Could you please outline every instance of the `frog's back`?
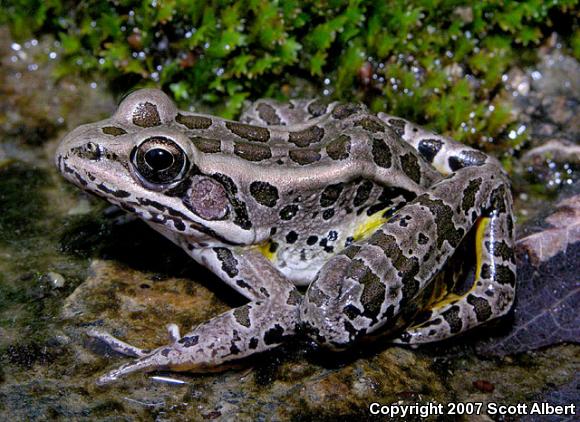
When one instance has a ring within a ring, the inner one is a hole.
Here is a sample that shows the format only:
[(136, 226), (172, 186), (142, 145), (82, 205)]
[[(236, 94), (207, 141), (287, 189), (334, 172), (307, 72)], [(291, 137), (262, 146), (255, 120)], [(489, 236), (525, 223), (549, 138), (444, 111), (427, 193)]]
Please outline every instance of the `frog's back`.
[[(234, 244), (249, 245), (265, 242), (266, 253), (280, 256), (285, 247), (303, 262), (309, 262), (308, 253), (323, 254), (322, 262), (380, 224), (392, 212), (421, 193), (441, 176), (424, 159), (391, 128), (359, 104), (334, 104), (327, 107), (311, 102), (296, 103), (281, 114), (283, 121), (274, 118), (271, 109), (257, 106), (269, 120), (259, 123), (246, 116), (247, 123), (231, 121), (212, 116), (181, 111), (161, 91), (141, 90), (124, 100), (112, 118), (79, 129), (71, 138), (82, 149), (87, 139), (93, 139), (111, 163), (101, 166), (97, 160), (91, 164), (103, 168), (101, 177), (108, 185), (84, 181), (109, 198), (112, 181), (122, 193), (135, 193), (136, 199), (110, 198), (115, 202), (137, 209), (143, 218), (153, 218), (161, 208), (173, 211), (167, 218), (195, 213), (189, 218), (215, 239), (225, 239)], [(149, 151), (170, 151), (182, 160), (180, 180), (171, 179), (165, 170), (159, 174), (162, 181), (147, 179), (148, 165), (144, 160)], [(116, 156), (127, 165), (111, 170)], [(92, 179), (97, 174), (90, 169)]]
[(200, 154), (198, 165), (202, 171), (224, 167), (239, 172), (241, 178), (246, 175), (272, 178), (271, 182), (282, 184), (290, 178), (295, 187), (323, 190), (329, 183), (337, 180), (348, 182), (361, 177), (373, 179), (384, 185), (404, 185), (408, 188), (430, 185), (440, 176), (430, 165), (419, 158), (415, 150), (400, 139), (399, 135), (375, 116), (368, 113), (363, 106), (352, 104), (337, 105), (329, 112), (300, 123), (267, 126), (230, 121), (199, 114), (178, 113), (172, 128), (186, 134)]

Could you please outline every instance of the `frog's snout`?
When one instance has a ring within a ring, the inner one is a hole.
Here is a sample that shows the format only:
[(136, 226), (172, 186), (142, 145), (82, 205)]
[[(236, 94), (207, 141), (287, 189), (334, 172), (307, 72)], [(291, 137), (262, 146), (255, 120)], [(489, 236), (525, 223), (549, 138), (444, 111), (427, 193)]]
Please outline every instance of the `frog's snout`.
[(68, 179), (71, 180), (74, 178), (74, 174), (78, 173), (78, 169), (81, 165), (81, 160), (96, 160), (100, 158), (100, 148), (97, 143), (90, 141), (91, 137), (87, 136), (88, 132), (86, 128), (82, 126), (75, 129), (64, 137), (58, 146), (55, 155), (55, 163), (60, 172)]
[(55, 163), (59, 171), (66, 177), (67, 173), (69, 174), (72, 170), (69, 165), (68, 162), (74, 150), (73, 149), (78, 142), (74, 142), (75, 139), (77, 139), (78, 133), (80, 128), (76, 128), (71, 132), (66, 135), (61, 141), (58, 146), (55, 152)]
[(58, 145), (54, 155), (55, 164), (61, 173), (63, 172), (63, 166), (62, 168), (64, 158), (65, 158), (68, 150), (68, 146), (66, 145), (65, 141), (69, 136), (70, 134), (64, 137)]

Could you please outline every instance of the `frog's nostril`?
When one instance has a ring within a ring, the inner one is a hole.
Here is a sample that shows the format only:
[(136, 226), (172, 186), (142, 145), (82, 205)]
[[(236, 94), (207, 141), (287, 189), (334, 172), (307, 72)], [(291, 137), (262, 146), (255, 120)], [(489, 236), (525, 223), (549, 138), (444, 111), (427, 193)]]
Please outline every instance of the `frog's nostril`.
[(100, 159), (102, 154), (102, 150), (100, 146), (92, 142), (90, 142), (86, 144), (84, 148), (84, 152), (85, 158), (92, 160), (98, 160)]

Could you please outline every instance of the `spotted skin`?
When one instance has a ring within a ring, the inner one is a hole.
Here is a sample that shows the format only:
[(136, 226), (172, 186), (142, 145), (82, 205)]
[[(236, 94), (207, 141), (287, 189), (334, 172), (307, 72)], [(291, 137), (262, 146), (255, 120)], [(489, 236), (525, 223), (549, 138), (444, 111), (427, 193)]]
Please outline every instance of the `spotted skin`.
[(113, 126), (109, 126), (107, 127), (103, 127), (102, 129), (103, 133), (109, 135), (118, 136), (123, 135), (127, 133), (124, 129), (117, 127)]
[(337, 103), (329, 104), (317, 99), (313, 100), (291, 100), (287, 103), (282, 103), (277, 101), (265, 99), (261, 99), (253, 103), (248, 104), (240, 117), (240, 122), (261, 126), (293, 126), (302, 124), (325, 114), (329, 108), (331, 108)]
[(218, 139), (214, 139), (199, 137), (192, 137), (191, 140), (200, 151), (204, 153), (217, 153), (221, 151), (221, 141)]
[[(461, 332), (467, 330), (489, 320), (502, 316), (509, 311), (515, 297), (515, 278), (514, 235), (512, 201), (508, 180), (497, 161), (479, 151), (467, 147), (448, 138), (441, 137), (411, 123), (407, 123), (401, 133), (402, 139), (413, 146), (443, 174), (448, 175), (454, 172), (463, 173), (473, 168), (475, 173), (464, 188), (460, 206), (463, 215), (475, 225), (477, 230), (476, 245), (477, 254), (476, 279), (468, 293), (461, 295), (450, 295), (432, 310), (429, 320), (408, 330), (395, 341), (402, 343), (422, 343), (447, 338), (451, 328), (457, 326), (452, 316), (457, 314), (462, 322)], [(496, 187), (486, 192), (488, 202), (477, 212), (477, 199), (486, 183), (490, 183)], [(400, 119), (380, 113), (378, 117), (391, 126), (402, 125), (393, 122)], [(478, 169), (491, 180), (486, 181), (486, 177), (477, 177)], [(483, 172), (489, 165), (495, 167), (494, 171)], [(502, 199), (494, 200), (495, 195)]]
[(194, 116), (188, 115), (178, 114), (175, 119), (177, 123), (181, 124), (185, 126), (189, 129), (207, 129), (212, 125), (212, 120), (209, 118), (201, 116)]
[(133, 113), (132, 117), (132, 121), (134, 125), (139, 126), (144, 128), (158, 126), (162, 123), (156, 107), (153, 103), (145, 101), (136, 106)]
[(351, 142), (351, 138), (346, 135), (340, 135), (335, 139), (329, 142), (326, 146), (326, 152), (329, 157), (334, 160), (344, 160), (348, 158), (350, 154)]
[(289, 150), (289, 158), (293, 161), (301, 165), (305, 165), (317, 162), (321, 159), (321, 154), (317, 150), (305, 149), (299, 150)]
[(293, 131), (289, 132), (289, 141), (299, 147), (307, 147), (313, 144), (317, 143), (323, 138), (324, 134), (324, 129), (318, 126), (314, 125), (305, 129), (297, 131)]
[[(181, 336), (175, 324), (169, 327), (169, 344), (153, 351), (136, 348), (102, 332), (90, 332), (116, 350), (137, 359), (99, 378), (103, 384), (135, 371), (160, 369), (206, 371), (235, 360), (275, 347), (301, 330), (325, 347), (342, 350), (368, 334), (387, 336), (397, 343), (419, 343), (444, 339), (507, 313), (514, 299), (515, 267), (513, 256), (513, 222), (508, 180), (497, 162), (488, 156), (400, 119), (382, 114), (374, 117), (361, 104), (326, 104), (317, 100), (295, 100), (285, 104), (263, 99), (247, 107), (239, 123), (178, 110), (170, 99), (159, 90), (140, 90), (127, 97), (110, 119), (79, 127), (62, 140), (56, 155), (57, 166), (67, 180), (137, 215), (246, 298), (248, 303), (213, 318)], [(464, 289), (465, 272), (450, 266), (464, 248), (473, 251), (475, 281)], [(308, 286), (304, 295), (298, 288)]]

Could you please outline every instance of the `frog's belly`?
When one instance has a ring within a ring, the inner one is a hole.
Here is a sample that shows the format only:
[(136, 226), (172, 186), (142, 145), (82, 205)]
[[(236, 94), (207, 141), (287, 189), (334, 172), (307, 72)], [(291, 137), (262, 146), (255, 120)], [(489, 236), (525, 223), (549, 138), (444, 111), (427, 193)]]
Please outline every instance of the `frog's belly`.
[[(382, 217), (384, 209), (370, 216), (351, 216), (349, 221), (345, 216), (341, 224), (341, 228), (337, 229), (332, 227), (318, 228), (317, 233), (325, 233), (325, 236), (308, 236), (317, 239), (310, 244), (308, 241), (290, 245), (280, 241), (281, 246), (276, 253), (272, 262), (295, 286), (304, 286), (310, 284), (314, 279), (321, 268), (334, 256), (355, 240), (360, 240), (367, 237), (387, 220)], [(303, 232), (317, 232), (304, 229)]]
[(318, 249), (308, 249), (304, 248), (299, 250), (285, 249), (278, 252), (276, 259), (274, 263), (280, 272), (292, 282), (295, 286), (306, 286), (312, 282), (318, 272), (329, 259), (333, 255)]

